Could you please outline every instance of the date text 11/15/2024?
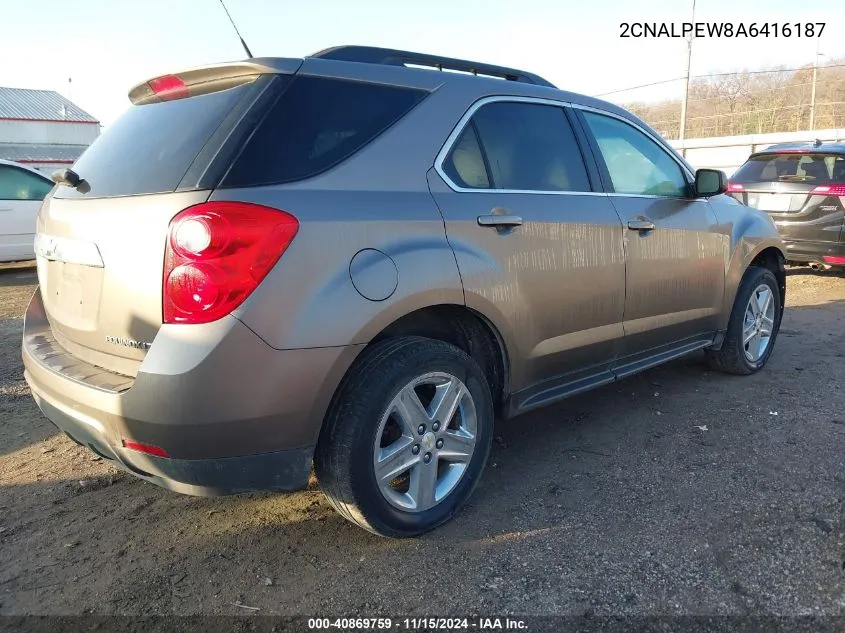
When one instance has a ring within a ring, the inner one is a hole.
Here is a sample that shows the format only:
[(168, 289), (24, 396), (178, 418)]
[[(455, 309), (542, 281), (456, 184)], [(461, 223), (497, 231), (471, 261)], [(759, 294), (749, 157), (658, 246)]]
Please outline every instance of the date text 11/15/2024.
[(420, 630), (468, 631), (481, 630), (527, 630), (527, 625), (524, 620), (507, 617), (445, 618), (427, 617), (413, 617), (411, 618), (309, 618), (307, 627), (311, 630), (337, 630), (350, 631), (354, 630), (369, 631), (405, 630), (409, 631)]
[(820, 38), (827, 23), (822, 22), (795, 22), (789, 23), (767, 22), (760, 23), (704, 22), (663, 23), (647, 22), (624, 22), (619, 25), (621, 30), (620, 38), (685, 38), (689, 37), (702, 38), (736, 37), (749, 38), (765, 37), (782, 38), (798, 37), (811, 38)]

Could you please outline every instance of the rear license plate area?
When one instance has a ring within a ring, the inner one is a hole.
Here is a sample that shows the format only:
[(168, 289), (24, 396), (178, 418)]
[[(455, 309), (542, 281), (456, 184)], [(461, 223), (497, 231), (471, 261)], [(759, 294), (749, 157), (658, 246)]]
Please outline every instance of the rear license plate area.
[(755, 206), (762, 211), (781, 213), (788, 212), (791, 206), (792, 196), (787, 194), (759, 194), (757, 197), (757, 205), (751, 204), (748, 206)]

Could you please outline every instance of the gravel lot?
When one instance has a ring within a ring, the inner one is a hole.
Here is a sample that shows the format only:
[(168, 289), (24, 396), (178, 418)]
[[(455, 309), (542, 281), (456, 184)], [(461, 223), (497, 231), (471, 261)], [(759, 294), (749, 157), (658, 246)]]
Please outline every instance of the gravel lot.
[(451, 523), (419, 540), (382, 540), (350, 525), (333, 513), (317, 488), (291, 495), (255, 495), (208, 500), (176, 495), (118, 472), (62, 436), (40, 414), (21, 375), (19, 318), (36, 284), (32, 269), (8, 267), (0, 271), (0, 614), (246, 614), (241, 604), (257, 608), (259, 614), (366, 615), (495, 613), (652, 615), (845, 614), (845, 362), (845, 276), (791, 268), (788, 283), (788, 307), (772, 362), (760, 375), (739, 379), (709, 372), (700, 354), (500, 425), (490, 463), (470, 506)]

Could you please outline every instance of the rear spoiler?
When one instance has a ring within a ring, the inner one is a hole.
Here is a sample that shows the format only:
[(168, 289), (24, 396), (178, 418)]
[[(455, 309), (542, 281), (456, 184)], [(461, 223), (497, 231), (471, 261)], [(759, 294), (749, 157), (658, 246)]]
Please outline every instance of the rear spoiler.
[(258, 58), (249, 60), (213, 65), (205, 67), (189, 69), (153, 78), (134, 86), (129, 92), (128, 96), (131, 103), (137, 105), (177, 99), (222, 90), (252, 81), (262, 74), (295, 74), (303, 64), (303, 59), (273, 58)]

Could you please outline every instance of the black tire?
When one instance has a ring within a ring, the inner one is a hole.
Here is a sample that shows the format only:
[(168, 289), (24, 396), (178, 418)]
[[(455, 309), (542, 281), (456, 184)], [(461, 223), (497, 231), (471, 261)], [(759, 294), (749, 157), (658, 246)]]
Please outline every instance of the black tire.
[[(467, 501), (479, 480), (489, 455), (493, 433), (494, 410), (488, 381), (476, 362), (460, 349), (447, 343), (427, 338), (407, 336), (387, 339), (365, 350), (340, 385), (327, 414), (315, 454), (315, 470), (320, 486), (332, 505), (342, 516), (363, 528), (376, 534), (389, 537), (410, 537), (429, 531), (453, 517)], [(441, 501), (429, 509), (421, 512), (404, 511), (391, 504), (380, 491), (373, 466), (375, 438), (379, 423), (394, 397), (412, 380), (429, 372), (447, 372), (464, 383), (474, 402), (477, 422), (475, 447), (461, 480)]]
[[(783, 310), (781, 293), (775, 275), (766, 268), (753, 266), (748, 268), (743, 277), (736, 295), (722, 347), (718, 350), (707, 349), (705, 353), (712, 368), (723, 372), (738, 375), (750, 375), (762, 369), (768, 361), (774, 349), (781, 322)], [(752, 293), (762, 284), (768, 285), (776, 302), (773, 328), (768, 347), (756, 362), (751, 362), (746, 356), (742, 337), (745, 312)]]

